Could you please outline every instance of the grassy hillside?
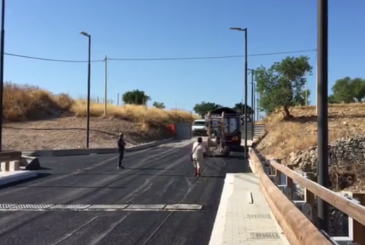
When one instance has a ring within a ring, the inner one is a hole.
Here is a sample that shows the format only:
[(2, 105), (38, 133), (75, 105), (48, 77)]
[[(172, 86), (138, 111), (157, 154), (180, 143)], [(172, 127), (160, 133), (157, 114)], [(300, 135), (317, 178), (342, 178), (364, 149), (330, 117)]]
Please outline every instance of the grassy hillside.
[[(284, 121), (281, 112), (273, 113), (273, 114), (265, 118), (265, 123), (268, 134), (259, 145), (259, 148), (266, 154), (281, 158), (285, 157), (290, 153), (296, 150), (305, 150), (312, 146), (317, 145), (317, 125), (316, 106), (305, 106), (303, 107), (295, 107), (292, 111), (293, 119), (289, 121)], [(329, 120), (329, 141), (333, 142), (339, 138), (356, 136), (365, 133), (365, 104), (359, 103), (354, 103), (352, 104), (335, 104), (329, 105)]]
[[(59, 94), (57, 95), (34, 86), (24, 85), (25, 86), (8, 83), (6, 83), (4, 90), (4, 119), (8, 122), (19, 122), (33, 120), (45, 120), (51, 118), (59, 117), (67, 115), (73, 115), (77, 117), (85, 117), (87, 112), (86, 101), (80, 100), (75, 100), (66, 94)], [(131, 105), (119, 106), (108, 104), (108, 118), (117, 118), (133, 122), (140, 123), (151, 126), (155, 126), (175, 122), (190, 122), (198, 117), (186, 111), (176, 110), (166, 110), (154, 108), (147, 108), (143, 106)], [(91, 103), (91, 116), (96, 117), (102, 117), (104, 112), (104, 104)]]

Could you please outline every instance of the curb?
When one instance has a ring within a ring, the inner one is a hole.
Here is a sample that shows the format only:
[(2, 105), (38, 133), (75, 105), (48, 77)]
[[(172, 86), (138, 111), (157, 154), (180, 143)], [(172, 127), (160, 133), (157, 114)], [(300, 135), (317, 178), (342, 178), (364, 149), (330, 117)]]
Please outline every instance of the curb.
[(21, 170), (23, 171), (17, 171), (13, 174), (5, 176), (0, 177), (0, 186), (6, 185), (12, 183), (36, 177), (38, 174), (37, 172), (31, 171), (25, 171)]
[[(92, 149), (73, 149), (51, 150), (42, 150), (26, 151), (22, 151), (22, 155), (27, 157), (31, 156), (32, 157), (41, 157), (39, 156), (45, 157), (68, 156), (90, 155), (91, 154), (108, 154), (117, 153), (117, 148), (94, 148)], [(173, 141), (176, 138), (171, 138), (163, 140), (150, 142), (145, 144), (130, 147), (125, 149), (126, 152), (130, 152), (149, 148)]]

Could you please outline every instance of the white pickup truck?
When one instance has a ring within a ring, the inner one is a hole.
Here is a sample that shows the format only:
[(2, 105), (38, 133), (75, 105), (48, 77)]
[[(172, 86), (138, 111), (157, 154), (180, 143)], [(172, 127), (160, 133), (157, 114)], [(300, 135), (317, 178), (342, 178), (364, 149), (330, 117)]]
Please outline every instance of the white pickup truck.
[(205, 136), (207, 135), (207, 131), (206, 120), (204, 119), (198, 119), (193, 122), (192, 128), (192, 132), (193, 136)]

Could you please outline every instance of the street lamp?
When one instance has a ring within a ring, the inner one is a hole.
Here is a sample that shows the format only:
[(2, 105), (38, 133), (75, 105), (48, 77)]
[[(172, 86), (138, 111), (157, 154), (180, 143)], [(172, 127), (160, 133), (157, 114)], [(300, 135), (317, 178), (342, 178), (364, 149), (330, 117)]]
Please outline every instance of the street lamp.
[(244, 95), (245, 99), (245, 117), (244, 124), (245, 134), (244, 145), (245, 149), (244, 151), (244, 155), (246, 159), (248, 158), (247, 153), (248, 155), (247, 142), (247, 100), (248, 80), (247, 76), (248, 68), (248, 53), (247, 48), (248, 50), (247, 36), (248, 32), (247, 28), (244, 29), (235, 27), (231, 27), (230, 30), (240, 31), (244, 31), (245, 33), (245, 87)]
[(85, 36), (88, 37), (88, 72), (87, 91), (87, 120), (86, 139), (86, 148), (89, 148), (89, 140), (90, 122), (90, 90), (91, 84), (90, 80), (91, 66), (91, 35), (87, 33), (82, 31), (80, 34)]
[(251, 128), (252, 136), (252, 140), (251, 138), (252, 142), (254, 138), (254, 131), (255, 115), (255, 111), (254, 98), (255, 100), (254, 95), (255, 91), (254, 86), (255, 85), (254, 82), (254, 77), (255, 71), (256, 70), (250, 69), (251, 73), (251, 98), (252, 114)]
[(2, 4), (1, 21), (1, 29), (0, 58), (0, 110), (1, 114), (0, 119), (0, 153), (2, 150), (2, 135), (3, 115), (3, 104), (4, 84), (4, 55), (5, 35), (5, 0), (2, 0)]

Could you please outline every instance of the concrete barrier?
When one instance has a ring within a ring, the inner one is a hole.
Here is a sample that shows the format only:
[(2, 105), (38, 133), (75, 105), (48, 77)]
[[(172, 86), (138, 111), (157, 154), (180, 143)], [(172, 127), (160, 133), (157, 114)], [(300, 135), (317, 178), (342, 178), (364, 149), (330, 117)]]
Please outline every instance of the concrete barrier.
[[(108, 154), (117, 153), (117, 148), (92, 148), (90, 149), (73, 149), (51, 150), (42, 150), (26, 151), (22, 151), (23, 158), (24, 157), (32, 156), (34, 157), (38, 157), (42, 156), (43, 157), (66, 156), (88, 155), (93, 154)], [(170, 138), (170, 139), (161, 140), (159, 141), (155, 141), (140, 145), (130, 147), (125, 150), (127, 152), (135, 151), (144, 149), (160, 145), (174, 140), (174, 138)]]

